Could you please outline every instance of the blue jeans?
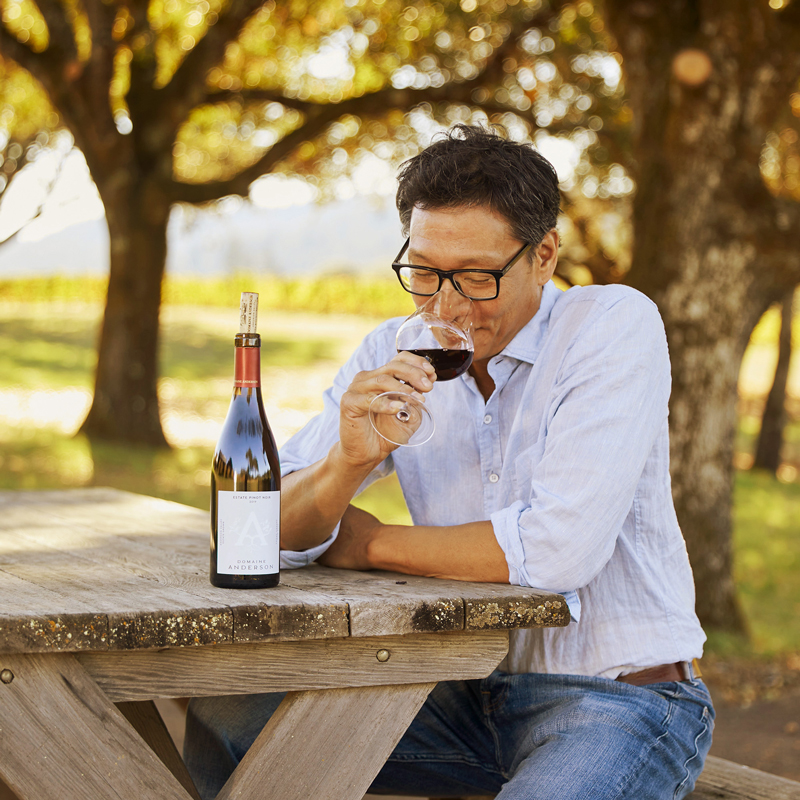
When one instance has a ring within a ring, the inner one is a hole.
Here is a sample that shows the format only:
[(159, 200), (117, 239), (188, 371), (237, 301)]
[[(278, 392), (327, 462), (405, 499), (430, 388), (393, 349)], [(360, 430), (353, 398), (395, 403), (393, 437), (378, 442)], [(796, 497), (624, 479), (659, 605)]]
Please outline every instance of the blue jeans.
[[(525, 674), (513, 675), (495, 672), (486, 679), (438, 683), (372, 785), (369, 793), (437, 797), (498, 794), (499, 800), (678, 800), (692, 791), (711, 744), (714, 712), (708, 691), (702, 681), (661, 683), (640, 687), (606, 679), (566, 675)], [(203, 799), (214, 797), (281, 701), (282, 694), (193, 699), (187, 714), (185, 761)]]

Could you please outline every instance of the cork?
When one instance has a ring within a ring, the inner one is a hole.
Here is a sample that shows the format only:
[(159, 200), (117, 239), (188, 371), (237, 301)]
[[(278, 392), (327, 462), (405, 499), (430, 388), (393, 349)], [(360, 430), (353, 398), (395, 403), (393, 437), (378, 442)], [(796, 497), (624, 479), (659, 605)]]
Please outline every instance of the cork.
[(257, 329), (258, 293), (248, 292), (242, 292), (240, 306), (240, 327), (239, 332), (252, 334), (256, 333)]

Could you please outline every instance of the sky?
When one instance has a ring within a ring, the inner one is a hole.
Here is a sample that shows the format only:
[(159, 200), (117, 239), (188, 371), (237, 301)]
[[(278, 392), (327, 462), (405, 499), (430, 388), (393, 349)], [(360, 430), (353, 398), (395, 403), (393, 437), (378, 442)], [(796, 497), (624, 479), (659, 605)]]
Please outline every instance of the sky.
[[(248, 199), (228, 198), (212, 210), (189, 213), (177, 206), (173, 212), (169, 232), (170, 252), (168, 272), (211, 274), (237, 269), (267, 269), (282, 273), (322, 271), (349, 265), (358, 270), (368, 270), (391, 258), (399, 243), (399, 229), (394, 208), (395, 167), (374, 155), (367, 155), (349, 178), (341, 180), (334, 193), (338, 200), (323, 205), (317, 202), (317, 190), (305, 181), (281, 175), (267, 175), (252, 184)], [(99, 274), (108, 268), (108, 238), (103, 206), (82, 154), (73, 145), (70, 135), (63, 133), (11, 182), (0, 204), (0, 242), (18, 231), (12, 242), (0, 248), (0, 279), (32, 274)], [(563, 185), (571, 181), (580, 158), (579, 148), (568, 140), (540, 134), (535, 145), (554, 165)], [(307, 230), (316, 230), (316, 242), (309, 240)]]

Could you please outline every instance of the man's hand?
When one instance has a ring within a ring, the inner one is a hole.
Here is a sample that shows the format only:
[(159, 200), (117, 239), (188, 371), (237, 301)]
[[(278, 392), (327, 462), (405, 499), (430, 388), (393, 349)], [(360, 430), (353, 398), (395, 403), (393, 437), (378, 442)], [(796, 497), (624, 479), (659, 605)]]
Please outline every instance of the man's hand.
[(368, 558), (368, 546), (373, 537), (382, 526), (381, 522), (371, 514), (351, 505), (346, 511), (342, 518), (338, 535), (329, 548), (317, 559), (320, 564), (334, 568), (368, 570), (372, 568)]
[[(376, 433), (369, 420), (369, 406), (375, 397), (386, 392), (396, 392), (413, 396), (422, 401), (422, 394), (431, 390), (436, 377), (432, 365), (422, 357), (403, 351), (377, 370), (358, 373), (341, 399), (340, 408), (340, 442), (341, 454), (349, 464), (360, 467), (367, 465), (371, 469), (382, 461), (397, 447)], [(393, 415), (399, 409), (387, 408), (387, 416)]]
[[(374, 397), (390, 390), (422, 398), (422, 393), (432, 389), (435, 378), (433, 367), (426, 359), (403, 351), (379, 369), (358, 373), (342, 397), (339, 416), (340, 438), (332, 447), (326, 457), (305, 468), (284, 476), (282, 480), (281, 525), (281, 546), (285, 549), (304, 550), (324, 542), (343, 514), (348, 518), (348, 506), (369, 473), (397, 447), (379, 436), (372, 427), (369, 417), (369, 406)], [(345, 538), (333, 550), (344, 547)]]

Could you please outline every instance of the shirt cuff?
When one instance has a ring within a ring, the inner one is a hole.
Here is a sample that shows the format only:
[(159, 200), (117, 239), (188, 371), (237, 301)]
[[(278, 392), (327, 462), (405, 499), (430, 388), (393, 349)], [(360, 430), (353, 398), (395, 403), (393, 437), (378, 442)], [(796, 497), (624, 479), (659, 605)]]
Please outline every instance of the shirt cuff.
[(289, 570), (301, 568), (311, 563), (324, 553), (333, 542), (338, 534), (339, 524), (337, 524), (331, 535), (325, 541), (320, 544), (302, 551), (280, 550), (280, 568)]
[(491, 515), (491, 520), (496, 538), (505, 555), (509, 573), (509, 584), (554, 591), (563, 596), (570, 611), (570, 622), (579, 622), (581, 613), (581, 603), (576, 591), (572, 590), (565, 591), (532, 585), (524, 565), (525, 559), (524, 551), (520, 537), (517, 522), (525, 506), (520, 500), (508, 507), (496, 512)]

